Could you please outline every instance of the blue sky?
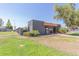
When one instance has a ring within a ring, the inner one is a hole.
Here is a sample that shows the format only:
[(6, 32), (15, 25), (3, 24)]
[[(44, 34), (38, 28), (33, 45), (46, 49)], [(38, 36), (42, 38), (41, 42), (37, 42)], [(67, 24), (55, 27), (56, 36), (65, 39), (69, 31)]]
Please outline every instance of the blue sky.
[[(33, 19), (40, 20), (48, 22), (55, 23), (64, 24), (63, 21), (58, 21), (54, 19), (53, 18), (54, 14), (55, 16), (54, 8), (54, 4), (52, 3), (47, 3), (49, 4), (45, 3), (41, 3), (37, 4), (39, 3), (36, 4), (32, 3), (34, 4), (26, 3), (25, 4), (21, 3), (14, 4), (8, 3), (10, 4), (6, 3), (8, 4), (0, 4), (0, 18), (2, 18), (4, 22), (5, 23), (6, 23), (8, 19), (10, 19), (13, 26), (14, 24), (18, 27), (23, 27), (27, 26), (28, 21)], [(79, 7), (78, 3), (77, 6), (78, 7)], [(4, 25), (5, 25), (6, 24), (4, 24)]]

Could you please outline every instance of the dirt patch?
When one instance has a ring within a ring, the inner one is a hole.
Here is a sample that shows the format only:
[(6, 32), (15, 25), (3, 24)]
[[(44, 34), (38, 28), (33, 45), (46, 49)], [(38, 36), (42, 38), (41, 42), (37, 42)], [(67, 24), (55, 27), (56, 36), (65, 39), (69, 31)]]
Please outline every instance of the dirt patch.
[(70, 36), (66, 37), (68, 36), (55, 35), (45, 35), (47, 36), (34, 37), (27, 37), (27, 38), (35, 41), (41, 44), (43, 44), (47, 46), (52, 48), (56, 48), (58, 50), (65, 52), (70, 53), (74, 55), (79, 55), (79, 38), (73, 37), (68, 37)]

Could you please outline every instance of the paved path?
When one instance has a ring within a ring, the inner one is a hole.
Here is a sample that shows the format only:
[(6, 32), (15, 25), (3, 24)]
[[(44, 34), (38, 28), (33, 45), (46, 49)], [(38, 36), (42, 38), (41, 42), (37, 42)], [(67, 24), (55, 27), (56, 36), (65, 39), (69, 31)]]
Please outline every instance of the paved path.
[(0, 35), (0, 38), (5, 38), (12, 37), (16, 37), (18, 35), (14, 34), (9, 34), (5, 35)]
[(63, 34), (58, 34), (56, 35), (68, 37), (79, 38), (79, 36), (75, 36)]

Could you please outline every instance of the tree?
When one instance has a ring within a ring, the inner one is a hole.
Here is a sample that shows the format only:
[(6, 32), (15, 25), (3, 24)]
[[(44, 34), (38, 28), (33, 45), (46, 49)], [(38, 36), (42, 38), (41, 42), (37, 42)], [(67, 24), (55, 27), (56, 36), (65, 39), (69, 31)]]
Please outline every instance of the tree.
[(6, 26), (7, 28), (12, 29), (13, 29), (13, 28), (9, 19), (8, 20)]
[(27, 32), (28, 31), (27, 27), (23, 27), (23, 32)]
[(75, 18), (77, 26), (79, 26), (79, 10), (76, 10), (76, 18)]
[(4, 25), (3, 24), (3, 21), (0, 17), (0, 26)]
[(65, 24), (66, 24), (67, 27), (72, 28), (75, 26), (77, 26), (77, 21), (79, 18), (79, 16), (78, 18), (79, 14), (77, 14), (76, 10), (75, 9), (75, 4), (66, 4), (62, 5), (59, 5), (61, 6), (57, 5), (55, 7), (56, 16), (53, 18), (59, 19), (63, 19)]

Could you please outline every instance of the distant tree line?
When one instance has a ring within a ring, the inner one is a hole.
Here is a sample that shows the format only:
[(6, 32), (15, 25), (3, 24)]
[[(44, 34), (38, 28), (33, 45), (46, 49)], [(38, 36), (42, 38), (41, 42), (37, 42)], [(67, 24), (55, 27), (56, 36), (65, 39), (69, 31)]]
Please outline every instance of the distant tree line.
[[(10, 20), (9, 18), (6, 24), (6, 28), (11, 29), (13, 29), (13, 27), (10, 21)], [(0, 17), (0, 26), (3, 26), (4, 22)]]

